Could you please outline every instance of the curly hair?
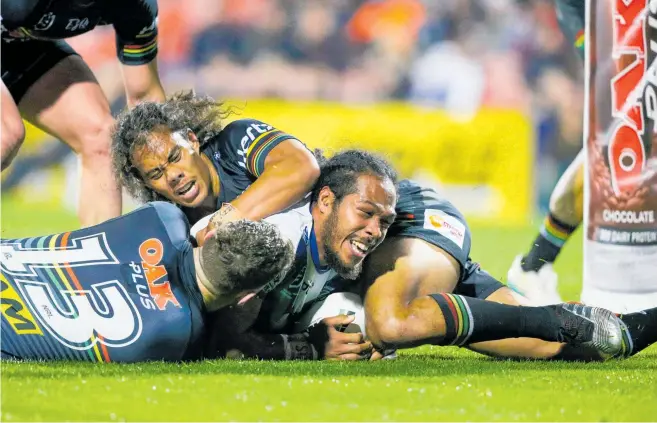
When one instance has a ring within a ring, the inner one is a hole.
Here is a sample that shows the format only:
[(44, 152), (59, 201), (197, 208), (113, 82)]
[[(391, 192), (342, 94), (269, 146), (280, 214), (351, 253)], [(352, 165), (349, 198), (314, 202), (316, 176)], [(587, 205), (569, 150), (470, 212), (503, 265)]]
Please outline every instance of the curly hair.
[(164, 129), (172, 132), (191, 130), (199, 140), (201, 149), (214, 137), (218, 135), (223, 128), (222, 120), (234, 113), (232, 108), (207, 96), (198, 96), (191, 90), (176, 93), (169, 97), (162, 103), (148, 102), (140, 103), (132, 109), (123, 111), (117, 118), (111, 135), (112, 141), (111, 149), (112, 163), (115, 176), (119, 183), (126, 188), (130, 195), (137, 199), (145, 202), (163, 200), (167, 200), (148, 187), (139, 174), (132, 161), (133, 154), (136, 149), (146, 145), (152, 133)]
[(206, 241), (202, 248), (201, 255), (201, 264), (215, 292), (238, 292), (248, 290), (256, 290), (268, 284), (275, 284), (280, 282), (291, 266), (294, 256), (294, 252), (291, 242), (285, 239), (275, 225), (262, 221), (252, 221), (245, 219), (222, 224), (218, 228), (215, 235)]

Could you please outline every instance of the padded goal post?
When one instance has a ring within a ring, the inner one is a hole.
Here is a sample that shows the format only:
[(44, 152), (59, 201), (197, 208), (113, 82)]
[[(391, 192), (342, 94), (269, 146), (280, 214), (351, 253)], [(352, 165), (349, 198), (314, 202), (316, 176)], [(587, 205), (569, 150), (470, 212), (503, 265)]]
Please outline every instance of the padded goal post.
[(588, 304), (603, 306), (617, 312), (627, 312), (657, 306), (657, 139), (655, 135), (657, 112), (657, 68), (657, 0), (587, 0), (586, 47), (586, 104), (584, 142), (586, 153), (586, 174), (584, 216), (584, 273), (582, 301)]

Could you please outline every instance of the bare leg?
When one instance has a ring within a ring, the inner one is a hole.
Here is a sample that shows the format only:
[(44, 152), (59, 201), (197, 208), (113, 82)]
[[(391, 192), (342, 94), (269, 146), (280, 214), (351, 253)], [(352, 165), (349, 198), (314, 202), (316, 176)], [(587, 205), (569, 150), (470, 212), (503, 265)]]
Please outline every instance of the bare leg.
[(1, 96), (2, 123), (1, 132), (1, 148), (0, 152), (1, 160), (1, 169), (4, 170), (8, 167), (18, 152), (25, 138), (25, 129), (18, 109), (9, 91), (3, 82), (0, 82)]
[[(435, 344), (446, 332), (445, 317), (430, 294), (453, 292), (459, 279), (460, 265), (451, 256), (441, 249), (420, 239), (408, 238), (390, 238), (374, 251), (368, 261), (363, 274), (367, 286), (365, 295), (366, 331), (373, 344), (377, 346), (394, 346), (398, 348), (406, 348), (424, 344)], [(559, 353), (562, 344), (530, 338), (515, 338), (498, 341), (489, 341), (476, 344), (473, 349), (487, 354), (514, 357), (547, 358)], [(508, 289), (503, 288), (489, 296), (489, 300), (514, 305), (519, 305)]]
[(78, 213), (82, 226), (90, 226), (120, 215), (122, 210), (121, 192), (112, 172), (110, 154), (110, 132), (113, 122), (107, 100), (91, 71), (80, 57), (73, 55), (63, 59), (31, 86), (20, 102), (19, 107), (24, 117), (38, 127), (67, 143), (80, 157), (81, 181), (80, 200)]

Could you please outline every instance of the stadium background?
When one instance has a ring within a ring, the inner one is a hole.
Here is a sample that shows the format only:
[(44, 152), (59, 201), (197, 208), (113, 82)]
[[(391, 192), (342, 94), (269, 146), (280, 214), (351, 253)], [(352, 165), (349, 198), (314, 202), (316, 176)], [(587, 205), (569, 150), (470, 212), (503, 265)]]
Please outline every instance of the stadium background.
[[(309, 145), (328, 149), (351, 144), (384, 152), (399, 166), (404, 176), (428, 182), (456, 203), (470, 219), (501, 224), (527, 223), (537, 212), (545, 211), (550, 192), (559, 175), (581, 146), (582, 104), (581, 65), (558, 29), (553, 7), (549, 1), (474, 0), (379, 0), (375, 1), (319, 0), (159, 0), (159, 66), (166, 92), (192, 88), (239, 106), (241, 116), (259, 118), (297, 136)], [(3, 172), (3, 195), (26, 201), (51, 201), (73, 212), (76, 203), (76, 161), (68, 147), (29, 127), (26, 144), (9, 172)], [(117, 113), (125, 104), (115, 53), (113, 28), (103, 27), (69, 41), (93, 68)]]

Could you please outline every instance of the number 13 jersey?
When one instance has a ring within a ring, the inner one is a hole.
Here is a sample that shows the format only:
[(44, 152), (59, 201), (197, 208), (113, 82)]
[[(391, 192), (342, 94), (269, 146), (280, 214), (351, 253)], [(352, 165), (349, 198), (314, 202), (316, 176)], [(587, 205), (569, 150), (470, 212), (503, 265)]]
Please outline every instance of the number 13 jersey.
[(149, 360), (176, 360), (192, 358), (200, 348), (204, 309), (200, 292), (196, 284), (192, 247), (188, 237), (189, 225), (181, 210), (168, 203), (151, 203), (133, 212), (92, 227), (50, 236), (16, 239), (4, 239), (0, 241), (1, 276), (0, 285), (2, 320), (1, 346), (3, 358), (13, 357), (23, 359), (131, 362)]

